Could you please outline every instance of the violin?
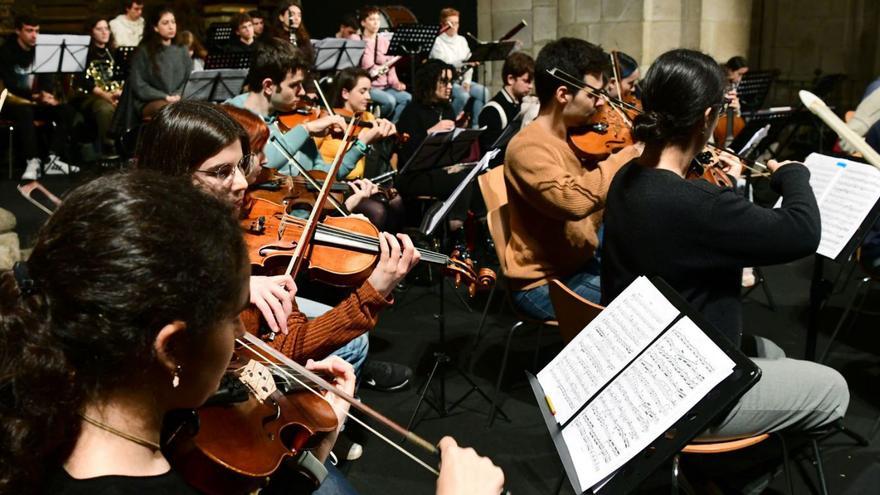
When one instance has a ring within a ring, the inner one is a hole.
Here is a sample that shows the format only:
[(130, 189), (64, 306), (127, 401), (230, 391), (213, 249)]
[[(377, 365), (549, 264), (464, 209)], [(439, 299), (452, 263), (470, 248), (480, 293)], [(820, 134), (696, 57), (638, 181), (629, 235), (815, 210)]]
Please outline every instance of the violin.
[[(218, 391), (199, 409), (176, 414), (165, 423), (175, 423), (162, 446), (176, 470), (191, 484), (205, 494), (252, 493), (265, 485), (268, 477), (275, 473), (287, 458), (295, 457), (313, 444), (315, 436), (335, 431), (338, 425), (336, 413), (327, 401), (287, 375), (296, 372), (287, 364), (260, 349), (246, 338), (238, 338), (232, 359)], [(315, 474), (304, 468), (303, 473), (317, 481)]]
[(323, 116), (321, 108), (312, 104), (304, 98), (297, 103), (291, 112), (283, 113), (276, 116), (281, 130), (285, 133), (298, 126), (317, 119)]
[[(745, 126), (745, 122), (743, 118), (737, 114), (735, 109), (728, 106), (724, 114), (720, 116), (713, 134), (714, 141), (725, 147), (729, 147), (733, 140), (738, 136)], [(730, 91), (736, 90), (736, 85), (732, 85)]]
[[(353, 287), (365, 282), (378, 260), (380, 251), (379, 231), (367, 220), (357, 217), (328, 217), (318, 224), (309, 254), (308, 269), (312, 279), (331, 285), (345, 287)], [(253, 198), (243, 211), (244, 215), (240, 222), (243, 229), (251, 263), (267, 273), (275, 273), (289, 261), (306, 224), (305, 220), (287, 215), (284, 206), (259, 198)], [(469, 294), (474, 295), (478, 287), (487, 288), (494, 284), (494, 278), (488, 272), (479, 277), (467, 263), (435, 252), (418, 249), (423, 261), (444, 266), (446, 273), (455, 276), (457, 281), (467, 284)]]
[(696, 155), (692, 162), (691, 167), (686, 175), (686, 179), (702, 179), (716, 186), (734, 188), (734, 183), (732, 179), (723, 169), (720, 159), (721, 153), (717, 150), (707, 146), (702, 152)]

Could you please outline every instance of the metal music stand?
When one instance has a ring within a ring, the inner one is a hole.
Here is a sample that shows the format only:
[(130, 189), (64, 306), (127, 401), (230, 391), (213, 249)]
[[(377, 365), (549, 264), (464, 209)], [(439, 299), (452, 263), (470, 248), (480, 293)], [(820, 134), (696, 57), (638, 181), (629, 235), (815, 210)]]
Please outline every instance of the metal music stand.
[[(414, 60), (417, 55), (429, 53), (441, 28), (437, 25), (411, 24), (406, 24), (398, 27), (394, 30), (390, 43), (388, 51), (386, 55), (392, 55), (411, 56)], [(415, 74), (416, 64), (411, 60), (409, 64), (410, 68), (411, 83), (415, 82)]]
[(222, 69), (249, 69), (251, 63), (252, 53), (248, 52), (214, 52), (209, 53), (205, 61), (205, 70)]
[(208, 28), (206, 39), (206, 44), (209, 48), (216, 49), (221, 47), (231, 41), (233, 33), (234, 27), (231, 23), (213, 23)]
[(244, 69), (219, 69), (215, 70), (193, 71), (184, 86), (181, 98), (196, 101), (206, 101), (220, 103), (241, 93), (248, 71)]
[(761, 108), (769, 92), (771, 86), (780, 73), (776, 70), (770, 71), (749, 71), (743, 77), (737, 89), (737, 95), (741, 103), (741, 110), (744, 112), (757, 110)]
[(362, 56), (365, 48), (366, 42), (362, 40), (354, 40), (335, 38), (326, 38), (314, 42), (315, 55), (314, 70), (321, 72), (336, 72), (351, 67), (359, 67)]
[(34, 74), (49, 74), (80, 73), (86, 71), (86, 62), (90, 37), (86, 35), (54, 35), (47, 34), (39, 36), (35, 49), (34, 62), (30, 72)]

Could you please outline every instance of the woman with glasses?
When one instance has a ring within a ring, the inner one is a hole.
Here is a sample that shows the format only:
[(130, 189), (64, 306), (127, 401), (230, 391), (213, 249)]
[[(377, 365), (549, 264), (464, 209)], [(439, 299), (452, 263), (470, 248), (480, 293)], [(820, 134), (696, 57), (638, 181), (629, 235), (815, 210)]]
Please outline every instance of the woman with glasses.
[[(634, 137), (646, 144), (643, 154), (622, 167), (609, 187), (605, 218), (605, 243), (602, 262), (602, 304), (608, 304), (638, 276), (660, 276), (694, 305), (711, 324), (737, 345), (743, 340), (743, 317), (740, 296), (740, 274), (743, 266), (761, 266), (789, 262), (816, 252), (820, 237), (819, 210), (809, 182), (810, 172), (800, 163), (768, 161), (771, 188), (782, 196), (781, 208), (770, 209), (757, 206), (731, 188), (721, 188), (703, 180), (685, 180), (695, 155), (703, 150), (716, 125), (723, 104), (726, 81), (716, 62), (703, 53), (681, 49), (662, 54), (651, 66), (644, 81), (642, 99), (644, 114), (635, 117)], [(741, 398), (730, 413), (702, 434), (707, 439), (724, 440), (786, 429), (809, 430), (843, 418), (850, 398), (845, 380), (837, 371), (815, 363), (786, 358), (784, 351), (766, 339), (754, 337), (757, 350), (755, 361), (762, 370), (761, 380)]]
[[(294, 300), (296, 286), (290, 276), (251, 276), (250, 281), (250, 300), (260, 311), (272, 331), (278, 334), (271, 344), (295, 360), (323, 357), (344, 347), (344, 352), (336, 353), (353, 364), (358, 371), (366, 356), (367, 346), (365, 333), (376, 325), (379, 312), (392, 304), (391, 292), (420, 258), (408, 236), (383, 233), (380, 238), (384, 249), (380, 260), (366, 282), (331, 311), (311, 321), (297, 309)], [(244, 207), (247, 181), (258, 161), (251, 158), (249, 137), (242, 127), (216, 106), (205, 103), (182, 101), (162, 110), (144, 129), (136, 151), (137, 167), (159, 171), (167, 175), (190, 177), (197, 186), (220, 197), (240, 211)]]
[[(404, 167), (427, 136), (434, 133), (451, 131), (455, 128), (454, 113), (450, 104), (454, 67), (439, 60), (428, 60), (417, 71), (415, 80), (414, 99), (403, 112), (397, 124), (397, 132), (409, 134), (409, 140), (401, 146), (398, 155), (398, 167)], [(396, 178), (396, 186), (404, 198), (427, 195), (436, 197), (441, 200), (445, 200), (462, 180), (468, 171), (450, 173), (446, 170), (434, 170), (399, 174)], [(448, 215), (449, 230), (459, 248), (463, 246), (462, 230), (473, 195), (473, 182), (464, 189), (459, 200), (453, 205)]]
[[(459, 34), (460, 20), (460, 12), (452, 8), (444, 8), (440, 14), (440, 25), (447, 28), (445, 32), (437, 36), (429, 57), (441, 60), (453, 66), (457, 72), (461, 74), (461, 81), (454, 83), (452, 91), (452, 106), (456, 117), (461, 111), (466, 111), (475, 127), (477, 126), (479, 115), (487, 99), (486, 87), (473, 81), (473, 68), (476, 64), (465, 62), (472, 55), (467, 40)], [(473, 101), (468, 108), (468, 100)]]

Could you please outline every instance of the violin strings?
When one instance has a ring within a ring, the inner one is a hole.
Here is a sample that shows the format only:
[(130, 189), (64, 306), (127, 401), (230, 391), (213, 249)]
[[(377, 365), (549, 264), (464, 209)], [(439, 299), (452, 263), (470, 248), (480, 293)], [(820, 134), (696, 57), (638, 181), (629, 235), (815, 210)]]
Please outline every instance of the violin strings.
[[(355, 416), (350, 411), (346, 411), (346, 416), (357, 423), (418, 464), (434, 475), (439, 476), (439, 471), (435, 469), (402, 447)], [(287, 374), (306, 389), (326, 401), (327, 399), (320, 392), (316, 390), (275, 362), (269, 361), (268, 356), (263, 355), (261, 351), (252, 347), (241, 339), (236, 339), (237, 342), (255, 354), (262, 357), (265, 363), (269, 364), (280, 370), (282, 374)], [(340, 397), (348, 401), (348, 399), (337, 393), (335, 394)], [(336, 393), (332, 390), (327, 391), (331, 393)]]
[[(378, 248), (380, 244), (378, 238), (367, 235), (349, 231), (344, 229), (323, 224), (318, 225), (318, 232), (333, 234), (343, 239), (363, 243)], [(423, 260), (434, 263), (446, 264), (448, 261), (448, 256), (435, 252), (417, 248)], [(301, 225), (304, 223), (302, 219), (289, 215), (285, 215), (281, 220), (282, 224), (288, 224)]]

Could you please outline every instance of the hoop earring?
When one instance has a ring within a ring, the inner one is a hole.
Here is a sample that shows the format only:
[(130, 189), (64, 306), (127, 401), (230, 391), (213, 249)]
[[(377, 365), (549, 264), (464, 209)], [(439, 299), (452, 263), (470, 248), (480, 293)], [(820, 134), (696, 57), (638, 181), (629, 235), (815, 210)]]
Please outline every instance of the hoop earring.
[(179, 386), (180, 382), (180, 378), (179, 374), (181, 370), (181, 366), (177, 365), (173, 375), (172, 382), (172, 386), (173, 388), (177, 388)]

